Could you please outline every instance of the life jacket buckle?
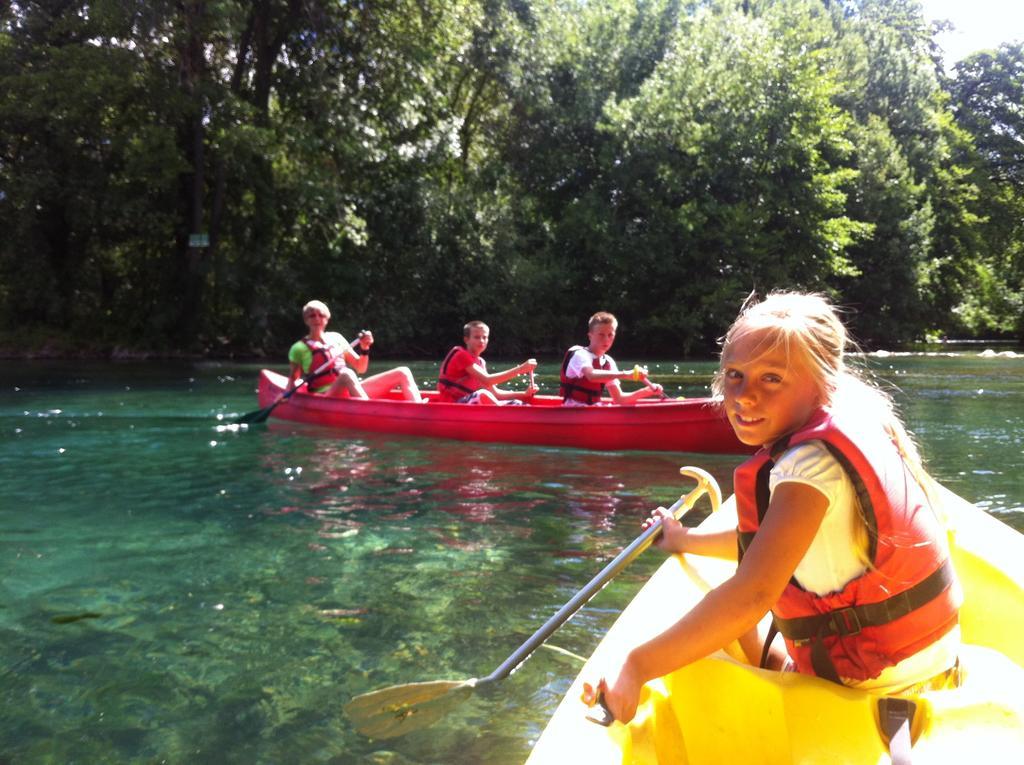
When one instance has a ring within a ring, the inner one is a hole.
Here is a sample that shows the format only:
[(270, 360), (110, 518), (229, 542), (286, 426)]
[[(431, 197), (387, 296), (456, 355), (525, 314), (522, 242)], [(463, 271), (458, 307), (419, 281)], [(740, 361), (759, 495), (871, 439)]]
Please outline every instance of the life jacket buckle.
[(833, 632), (838, 635), (843, 636), (851, 636), (859, 634), (863, 628), (855, 608), (851, 607), (847, 607), (832, 612), (830, 622)]

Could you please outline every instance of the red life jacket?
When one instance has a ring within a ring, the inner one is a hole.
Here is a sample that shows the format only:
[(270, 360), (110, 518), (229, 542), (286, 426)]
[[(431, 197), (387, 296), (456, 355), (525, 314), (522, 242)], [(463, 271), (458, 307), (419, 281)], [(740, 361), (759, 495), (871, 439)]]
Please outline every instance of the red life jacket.
[[(559, 395), (565, 400), (570, 398), (589, 405), (596, 404), (600, 399), (606, 383), (591, 381), (585, 378), (567, 377), (567, 369), (571, 359), (575, 352), (584, 348), (579, 344), (568, 349), (564, 357), (561, 369)], [(606, 356), (599, 363), (595, 363), (594, 368), (601, 370), (610, 370), (610, 363)]]
[(792, 578), (773, 610), (774, 628), (782, 633), (798, 671), (840, 682), (840, 677), (855, 680), (875, 678), (884, 670), (932, 644), (956, 626), (963, 595), (950, 561), (945, 531), (929, 506), (927, 496), (909, 472), (896, 447), (880, 427), (874, 429), (852, 421), (839, 421), (828, 413), (819, 410), (803, 428), (773, 445), (770, 453), (764, 448), (735, 470), (734, 485), (737, 502), (740, 558), (751, 542), (769, 505), (769, 472), (783, 452), (799, 443), (819, 439), (845, 470), (852, 481), (869, 534), (871, 567), (836, 592), (821, 596), (806, 591)]
[[(467, 372), (458, 377), (453, 377), (450, 368), (451, 363), (460, 351), (469, 354), (469, 351), (461, 346), (455, 346), (449, 351), (441, 365), (438, 380), (438, 391), (449, 401), (457, 401), (465, 396), (474, 392), (483, 386), (471, 375)], [(485, 363), (482, 358), (475, 357), (475, 363), (485, 367)]]
[(307, 337), (302, 340), (312, 352), (312, 359), (308, 372), (311, 374), (333, 358), (334, 363), (321, 373), (308, 377), (307, 384), (309, 390), (314, 390), (314, 382), (317, 389), (322, 389), (330, 386), (339, 377), (339, 371), (346, 366), (344, 359), (343, 352), (339, 349), (320, 341), (315, 341)]

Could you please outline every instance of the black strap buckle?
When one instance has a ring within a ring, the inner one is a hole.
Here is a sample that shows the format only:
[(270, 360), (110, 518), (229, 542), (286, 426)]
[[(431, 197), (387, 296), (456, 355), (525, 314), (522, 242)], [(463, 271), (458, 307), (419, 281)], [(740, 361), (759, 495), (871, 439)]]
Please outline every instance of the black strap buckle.
[(879, 721), (882, 733), (889, 746), (890, 754), (893, 765), (911, 765), (912, 761), (912, 726), (916, 710), (916, 704), (908, 699), (899, 697), (883, 697), (878, 700)]
[(851, 607), (839, 609), (831, 613), (830, 625), (834, 634), (842, 636), (850, 636), (859, 634), (863, 628), (855, 608)]

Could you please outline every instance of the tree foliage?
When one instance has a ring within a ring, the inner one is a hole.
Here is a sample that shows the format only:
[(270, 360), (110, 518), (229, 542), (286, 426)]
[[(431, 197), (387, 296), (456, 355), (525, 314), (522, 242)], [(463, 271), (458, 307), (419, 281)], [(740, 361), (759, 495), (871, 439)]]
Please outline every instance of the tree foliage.
[(601, 308), (620, 315), (624, 350), (665, 355), (708, 351), (750, 290), (817, 289), (856, 309), (857, 331), (872, 344), (903, 342), (931, 334), (1024, 334), (1024, 55), (1019, 44), (976, 54), (945, 76), (917, 1), (907, 0), (392, 0), (340, 3), (329, 0), (44, 0), (5, 4), (0, 19), (0, 330), (64, 335), (93, 348), (131, 347), (160, 351), (275, 353), (300, 329), (297, 307), (314, 295), (328, 301), (343, 332), (369, 325), (391, 353), (434, 354), (450, 344), (468, 318), (484, 318), (495, 328), (496, 352), (554, 352), (582, 337), (586, 316)]
[(956, 65), (950, 88), (956, 123), (972, 139), (972, 150), (965, 160), (973, 169), (983, 204), (976, 205), (978, 217), (971, 228), (974, 246), (969, 257), (962, 260), (965, 266), (959, 282), (965, 286), (963, 299), (956, 307), (955, 315), (967, 329), (984, 328), (1024, 337), (1024, 42), (1002, 45), (998, 50), (978, 52)]

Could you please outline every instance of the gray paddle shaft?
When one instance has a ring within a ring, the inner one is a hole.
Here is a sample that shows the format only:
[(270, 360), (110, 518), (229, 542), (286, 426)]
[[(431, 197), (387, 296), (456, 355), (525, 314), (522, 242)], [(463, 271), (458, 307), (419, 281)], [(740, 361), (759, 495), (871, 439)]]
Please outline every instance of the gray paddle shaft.
[[(662, 522), (659, 520), (647, 529), (609, 563), (569, 601), (498, 667), (490, 674), (475, 681), (476, 687), (501, 680), (509, 676), (538, 648), (559, 628), (619, 573), (648, 548), (662, 531)], [(695, 502), (699, 497), (700, 491), (694, 491), (678, 500), (669, 508), (669, 512), (678, 519), (688, 510), (687, 501)]]

